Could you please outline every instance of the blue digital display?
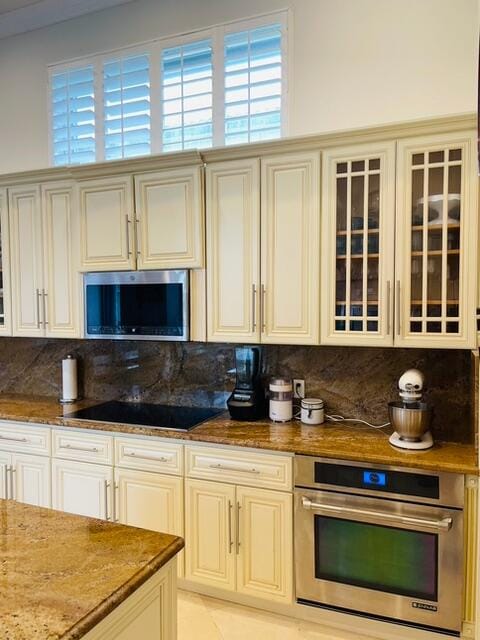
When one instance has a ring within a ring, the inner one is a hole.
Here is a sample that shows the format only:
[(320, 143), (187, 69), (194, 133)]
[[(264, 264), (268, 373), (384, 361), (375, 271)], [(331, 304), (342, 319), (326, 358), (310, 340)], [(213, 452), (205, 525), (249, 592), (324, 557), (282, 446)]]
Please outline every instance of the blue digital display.
[(376, 471), (363, 471), (363, 485), (382, 487), (386, 486), (387, 477), (385, 473), (380, 472)]

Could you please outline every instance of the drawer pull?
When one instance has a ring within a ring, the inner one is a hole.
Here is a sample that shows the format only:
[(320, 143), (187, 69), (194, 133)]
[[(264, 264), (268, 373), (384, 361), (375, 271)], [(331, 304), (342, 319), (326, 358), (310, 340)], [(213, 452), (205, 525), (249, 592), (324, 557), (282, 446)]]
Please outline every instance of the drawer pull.
[(210, 468), (220, 470), (246, 473), (255, 474), (260, 474), (261, 472), (253, 467), (249, 468), (226, 465), (219, 463), (209, 464)]
[(90, 447), (72, 446), (72, 445), (67, 443), (67, 444), (58, 446), (61, 449), (65, 449), (75, 451), (87, 452), (96, 453), (100, 451), (97, 447), (93, 447), (89, 448)]
[(139, 459), (143, 459), (158, 462), (169, 462), (168, 458), (163, 456), (159, 457), (144, 455), (145, 454), (139, 455), (134, 452), (125, 452), (124, 455), (126, 457), (130, 457)]
[(1, 435), (0, 435), (0, 439), (7, 441), (17, 442), (24, 443), (28, 443), (29, 441), (26, 437), (20, 438), (9, 437)]

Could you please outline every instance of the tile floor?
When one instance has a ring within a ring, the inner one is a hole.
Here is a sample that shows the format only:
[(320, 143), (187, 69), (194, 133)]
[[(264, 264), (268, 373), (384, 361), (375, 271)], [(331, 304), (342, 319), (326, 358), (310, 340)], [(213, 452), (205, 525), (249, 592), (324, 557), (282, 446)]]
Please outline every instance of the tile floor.
[(301, 621), (239, 605), (180, 590), (178, 594), (178, 640), (344, 640), (345, 634), (337, 635), (313, 623)]

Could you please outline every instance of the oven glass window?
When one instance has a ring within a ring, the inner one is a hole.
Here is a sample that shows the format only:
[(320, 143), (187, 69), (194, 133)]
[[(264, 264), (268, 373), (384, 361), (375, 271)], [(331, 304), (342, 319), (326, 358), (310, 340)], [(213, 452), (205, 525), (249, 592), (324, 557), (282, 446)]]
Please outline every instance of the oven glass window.
[(434, 534), (315, 515), (315, 574), (316, 578), (433, 601), (437, 601), (438, 536)]
[(183, 320), (183, 303), (182, 299), (183, 287), (182, 283), (136, 284), (132, 285), (126, 284), (113, 284), (87, 285), (86, 290), (87, 318), (87, 332), (91, 335), (153, 335), (179, 337), (184, 336), (185, 330)]

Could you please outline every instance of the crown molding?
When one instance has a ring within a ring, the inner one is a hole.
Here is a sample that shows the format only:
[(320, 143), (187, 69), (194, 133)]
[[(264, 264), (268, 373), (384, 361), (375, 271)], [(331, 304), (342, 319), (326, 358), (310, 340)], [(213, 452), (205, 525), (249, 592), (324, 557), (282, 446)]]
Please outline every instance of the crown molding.
[(0, 15), (0, 39), (6, 38), (61, 22), (90, 13), (99, 11), (130, 2), (133, 0), (40, 0), (39, 2)]

